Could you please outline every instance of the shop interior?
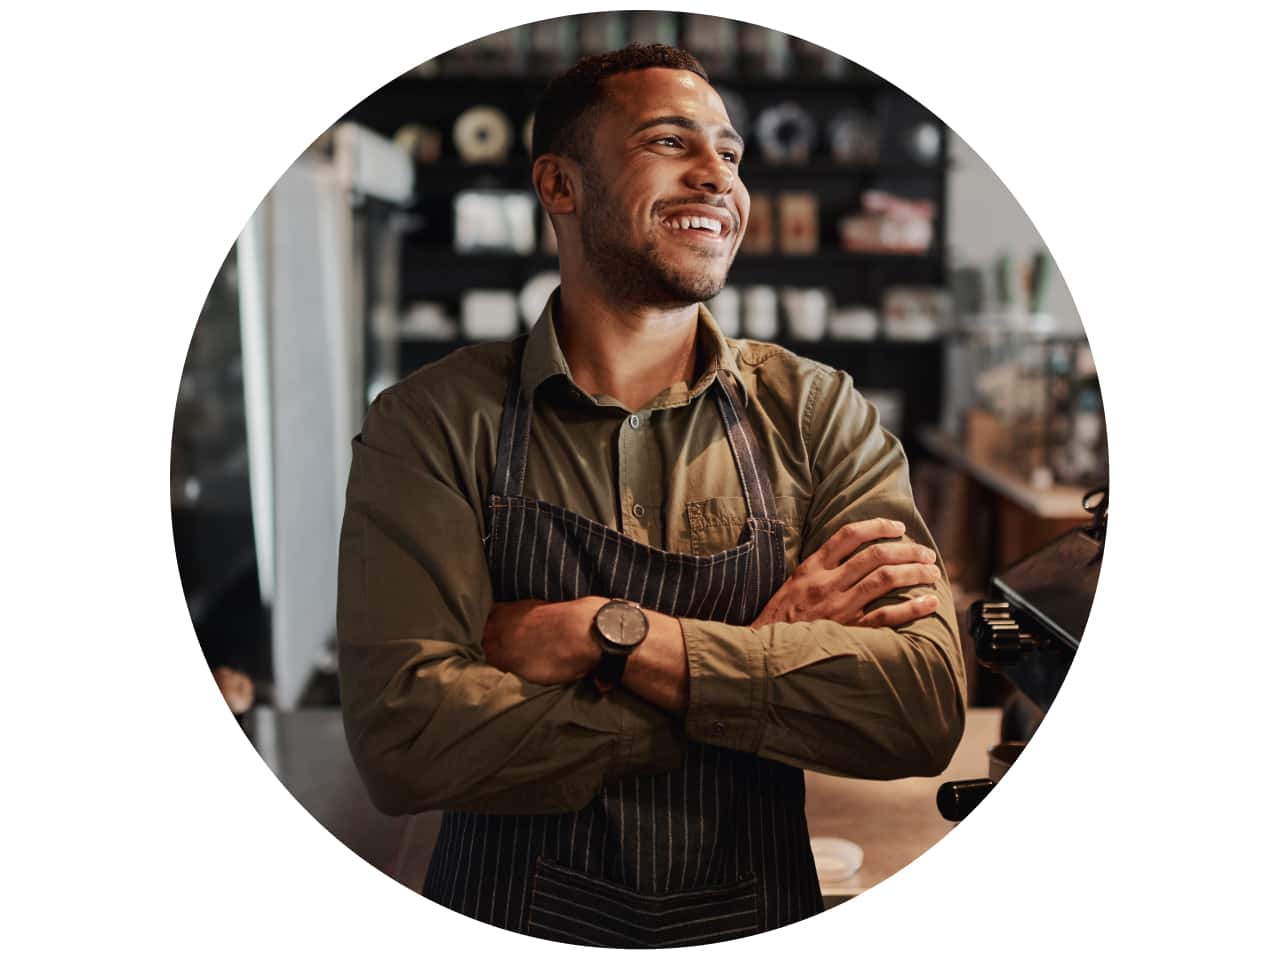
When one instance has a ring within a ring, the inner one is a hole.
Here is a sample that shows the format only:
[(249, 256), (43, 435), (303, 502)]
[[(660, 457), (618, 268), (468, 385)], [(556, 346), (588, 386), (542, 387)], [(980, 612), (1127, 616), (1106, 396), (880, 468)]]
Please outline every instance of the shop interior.
[[(515, 336), (535, 320), (558, 279), (554, 237), (529, 187), (528, 122), (546, 80), (581, 56), (638, 41), (683, 45), (702, 60), (747, 146), (741, 173), (753, 194), (750, 228), (724, 290), (709, 305), (727, 335), (767, 340), (848, 372), (908, 452), (915, 496), (945, 559), (968, 649), (969, 719), (962, 747), (943, 776), (874, 784), (809, 774), (809, 820), (826, 895), (831, 903), (855, 896), (906, 865), (955, 826), (940, 810), (940, 787), (998, 776), (999, 745), (1029, 741), (1053, 697), (996, 668), (969, 629), (973, 605), (1009, 598), (1022, 561), (1087, 529), (1100, 555), (1108, 468), (1102, 397), (1088, 342), (1062, 277), (1024, 212), (985, 163), (937, 116), (890, 82), (829, 51), (764, 28), (701, 15), (636, 12), (565, 17), (503, 31), (423, 62), (356, 105), (304, 151), (267, 196), (218, 271), (194, 332), (176, 403), (170, 488), (177, 559), (196, 637), (230, 708), (262, 757), (308, 812), (376, 868), (414, 888), (421, 882), (439, 814), (393, 819), (374, 811), (355, 776), (342, 734), (333, 644), (337, 543), (351, 444), (367, 404), (382, 388), (463, 344)], [(1092, 579), (1075, 593), (1064, 636), (1078, 644), (1097, 575), (1092, 554)], [(1039, 642), (1013, 626), (989, 603), (986, 632), (1026, 647)]]

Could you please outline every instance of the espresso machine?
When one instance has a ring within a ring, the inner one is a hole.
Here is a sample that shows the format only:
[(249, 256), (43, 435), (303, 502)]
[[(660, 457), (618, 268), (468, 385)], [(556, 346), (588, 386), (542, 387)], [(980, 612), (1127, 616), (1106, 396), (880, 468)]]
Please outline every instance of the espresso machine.
[[(968, 627), (980, 665), (1003, 675), (1039, 712), (1047, 711), (1062, 684), (1080, 642), (1092, 606), (1105, 543), (1108, 491), (1104, 486), (1085, 494), (1083, 507), (1094, 519), (1086, 526), (1070, 530), (989, 580), (988, 598), (974, 602), (968, 612)], [(943, 818), (959, 822), (983, 800), (1026, 745), (1023, 741), (1005, 741), (991, 748), (988, 778), (946, 782), (938, 789), (937, 806)]]

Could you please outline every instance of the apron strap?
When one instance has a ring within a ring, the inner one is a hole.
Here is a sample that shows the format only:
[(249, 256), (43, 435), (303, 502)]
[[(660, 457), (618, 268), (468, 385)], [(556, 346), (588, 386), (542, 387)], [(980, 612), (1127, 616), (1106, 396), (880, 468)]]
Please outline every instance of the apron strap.
[(530, 435), (531, 400), (521, 388), (521, 367), (524, 348), (528, 338), (527, 334), (515, 339), (513, 346), (513, 371), (509, 379), (498, 440), (495, 469), (490, 492), (492, 496), (517, 497), (522, 496)]
[(722, 369), (716, 381), (719, 388), (717, 398), (720, 414), (725, 426), (733, 455), (745, 493), (750, 517), (776, 521), (776, 505), (772, 485), (754, 433), (745, 419), (743, 407), (733, 387), (731, 375)]
[[(746, 422), (742, 405), (732, 387), (731, 374), (722, 370), (716, 380), (718, 409), (726, 430), (732, 453), (746, 497), (749, 515), (757, 519), (776, 520), (776, 505), (772, 486), (754, 433)], [(527, 334), (515, 340), (513, 368), (504, 402), (491, 495), (506, 497), (523, 496), (531, 424), (532, 400), (521, 387), (520, 367)]]

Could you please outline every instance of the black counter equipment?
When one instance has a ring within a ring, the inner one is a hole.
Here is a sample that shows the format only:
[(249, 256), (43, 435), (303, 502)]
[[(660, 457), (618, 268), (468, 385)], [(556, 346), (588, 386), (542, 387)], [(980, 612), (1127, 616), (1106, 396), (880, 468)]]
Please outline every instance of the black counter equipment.
[[(990, 580), (990, 599), (979, 600), (969, 608), (968, 625), (980, 664), (1001, 674), (1041, 710), (1048, 710), (1060, 688), (1078, 648), (1091, 609), (1100, 570), (1106, 532), (1108, 492), (1105, 487), (1090, 491), (1084, 498), (1084, 509), (1094, 516), (1091, 525), (1069, 531)], [(1023, 745), (1007, 743), (993, 750), (992, 778), (947, 782), (938, 790), (937, 805), (943, 818), (960, 821), (990, 792), (999, 776), (1016, 757)]]

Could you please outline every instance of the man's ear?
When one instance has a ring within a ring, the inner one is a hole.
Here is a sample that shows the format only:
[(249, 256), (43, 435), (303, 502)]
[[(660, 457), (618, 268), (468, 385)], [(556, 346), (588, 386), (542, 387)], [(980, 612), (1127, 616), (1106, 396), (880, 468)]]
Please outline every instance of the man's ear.
[(540, 156), (534, 161), (532, 177), (535, 193), (548, 214), (559, 215), (575, 213), (579, 171), (577, 164), (563, 155), (547, 153)]

